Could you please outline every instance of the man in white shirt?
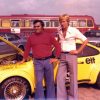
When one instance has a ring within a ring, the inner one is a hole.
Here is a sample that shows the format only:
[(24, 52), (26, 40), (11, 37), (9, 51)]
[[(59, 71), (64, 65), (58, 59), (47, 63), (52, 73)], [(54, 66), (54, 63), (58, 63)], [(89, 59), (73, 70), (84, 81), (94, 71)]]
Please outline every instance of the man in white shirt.
[[(78, 91), (77, 76), (77, 54), (81, 52), (84, 48), (88, 42), (87, 38), (77, 29), (73, 27), (70, 27), (69, 24), (69, 15), (65, 14), (63, 16), (62, 14), (59, 18), (60, 27), (58, 29), (58, 33), (59, 41), (61, 44), (61, 57), (60, 61), (61, 61), (58, 69), (57, 82), (57, 100), (78, 100)], [(66, 88), (65, 83), (66, 74), (68, 70), (69, 67), (70, 79), (70, 85), (69, 96), (68, 96)], [(83, 43), (78, 50), (77, 48), (76, 50), (76, 39), (79, 39), (84, 42)]]

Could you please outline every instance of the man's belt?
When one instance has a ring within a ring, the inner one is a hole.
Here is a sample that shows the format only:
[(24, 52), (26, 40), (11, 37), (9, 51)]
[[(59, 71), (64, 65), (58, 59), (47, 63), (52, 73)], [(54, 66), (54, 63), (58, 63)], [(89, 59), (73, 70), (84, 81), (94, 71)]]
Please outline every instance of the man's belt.
[(50, 59), (52, 57), (50, 56), (46, 57), (40, 58), (34, 58), (37, 60), (43, 60)]
[(70, 52), (62, 52), (60, 53), (68, 54)]

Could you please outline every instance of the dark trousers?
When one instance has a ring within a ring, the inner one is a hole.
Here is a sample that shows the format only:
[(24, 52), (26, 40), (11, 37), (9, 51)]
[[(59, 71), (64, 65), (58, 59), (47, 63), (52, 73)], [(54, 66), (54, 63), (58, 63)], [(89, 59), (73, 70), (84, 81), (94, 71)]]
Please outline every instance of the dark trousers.
[(55, 92), (54, 81), (54, 77), (53, 64), (50, 63), (50, 59), (45, 59), (47, 60), (34, 60), (35, 68), (36, 83), (36, 84), (35, 99), (40, 100), (38, 99), (42, 100), (43, 99), (44, 100), (45, 96), (44, 98), (44, 91), (42, 81), (43, 83), (43, 79), (45, 76), (46, 88), (47, 86), (47, 90), (46, 94), (47, 92), (46, 96), (47, 94), (47, 99), (54, 99), (55, 97)]

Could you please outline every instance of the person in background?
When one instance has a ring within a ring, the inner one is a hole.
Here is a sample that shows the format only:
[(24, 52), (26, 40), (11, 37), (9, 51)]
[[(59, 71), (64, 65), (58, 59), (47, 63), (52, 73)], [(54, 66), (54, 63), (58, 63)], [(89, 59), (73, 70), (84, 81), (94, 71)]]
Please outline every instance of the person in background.
[[(57, 100), (78, 100), (78, 91), (77, 74), (77, 54), (79, 54), (84, 48), (88, 42), (87, 38), (77, 29), (73, 27), (69, 26), (69, 22), (70, 20), (69, 15), (65, 14), (64, 14), (60, 16), (59, 15), (59, 20), (60, 26), (58, 28), (58, 35), (59, 39), (58, 37), (60, 44), (61, 42), (61, 55), (60, 64), (58, 68), (57, 83)], [(64, 78), (66, 78), (66, 74), (68, 70), (69, 68), (70, 78), (70, 84), (69, 94), (68, 96), (66, 88), (65, 83), (66, 79)], [(83, 43), (78, 50), (77, 48), (76, 50), (76, 42), (75, 44), (76, 39), (80, 39)]]
[[(50, 100), (55, 98), (55, 92), (54, 81), (54, 77), (53, 62), (54, 62), (58, 61), (59, 55), (60, 57), (61, 50), (59, 42), (57, 41), (52, 33), (47, 33), (44, 28), (44, 22), (41, 20), (35, 20), (33, 24), (34, 28), (34, 32), (28, 39), (26, 45), (25, 51), (23, 56), (23, 60), (19, 63), (21, 63), (25, 62), (25, 59), (26, 61), (29, 54), (31, 48), (32, 49), (32, 53), (34, 60), (35, 73), (36, 81), (36, 82), (35, 99), (40, 100), (45, 99), (43, 85), (42, 83), (44, 76), (45, 78), (47, 90), (47, 99), (51, 99)], [(54, 46), (56, 51), (55, 56), (55, 58), (51, 58), (52, 54), (52, 46)]]

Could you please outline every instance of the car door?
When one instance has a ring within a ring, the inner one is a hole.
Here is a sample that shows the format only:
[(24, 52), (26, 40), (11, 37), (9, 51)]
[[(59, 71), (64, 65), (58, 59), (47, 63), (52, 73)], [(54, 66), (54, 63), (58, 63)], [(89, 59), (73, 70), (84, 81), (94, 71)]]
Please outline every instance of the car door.
[[(78, 80), (81, 81), (89, 81), (90, 80), (90, 76), (92, 69), (93, 71), (94, 66), (96, 66), (96, 58), (99, 53), (99, 50), (96, 49), (88, 45), (82, 50), (83, 51), (79, 54), (78, 55)], [(81, 44), (77, 44), (77, 48), (80, 47)]]

